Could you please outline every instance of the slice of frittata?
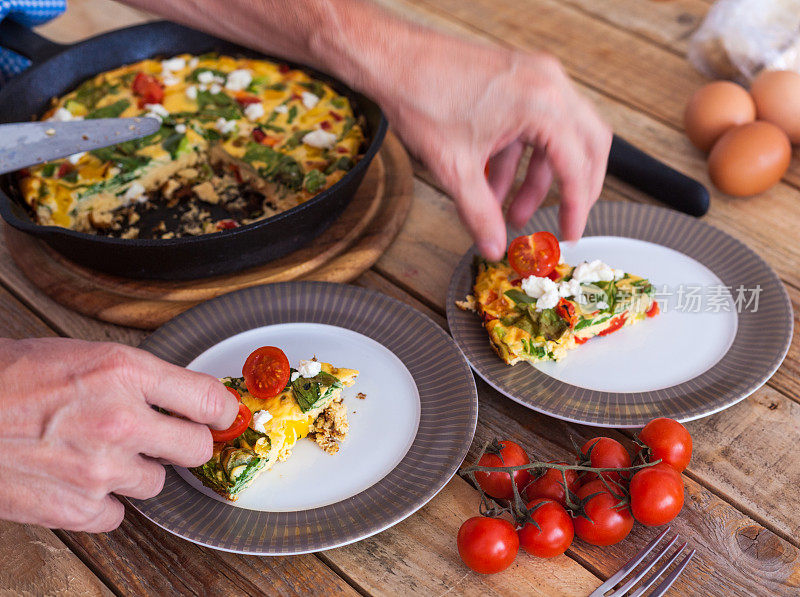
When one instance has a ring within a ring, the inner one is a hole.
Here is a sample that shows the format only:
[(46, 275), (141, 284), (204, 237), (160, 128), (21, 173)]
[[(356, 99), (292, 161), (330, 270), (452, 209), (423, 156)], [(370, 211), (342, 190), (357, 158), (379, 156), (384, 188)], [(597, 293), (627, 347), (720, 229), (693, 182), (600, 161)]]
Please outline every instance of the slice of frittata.
[(499, 262), (491, 262), (478, 258), (475, 264), (475, 281), (472, 295), (459, 307), (476, 311), (489, 335), (491, 345), (503, 361), (511, 366), (523, 360), (532, 363), (562, 359), (568, 351), (596, 336), (603, 336), (657, 314), (659, 305), (654, 299), (654, 288), (647, 279), (612, 268), (600, 261), (585, 262), (575, 267), (559, 262), (547, 277), (530, 276), (523, 278), (510, 266), (507, 258)]
[(302, 377), (297, 370), (292, 369), (290, 381), (281, 393), (270, 399), (258, 399), (248, 391), (243, 378), (226, 377), (220, 381), (238, 393), (242, 402), (253, 414), (251, 422), (242, 435), (228, 442), (215, 443), (212, 458), (202, 466), (189, 469), (202, 483), (227, 499), (235, 501), (260, 473), (287, 459), (297, 440), (311, 436), (326, 453), (336, 453), (348, 430), (346, 411), (341, 395), (342, 389), (353, 385), (358, 374), (357, 370), (336, 368), (329, 363), (314, 363), (319, 366), (319, 372), (310, 377)]

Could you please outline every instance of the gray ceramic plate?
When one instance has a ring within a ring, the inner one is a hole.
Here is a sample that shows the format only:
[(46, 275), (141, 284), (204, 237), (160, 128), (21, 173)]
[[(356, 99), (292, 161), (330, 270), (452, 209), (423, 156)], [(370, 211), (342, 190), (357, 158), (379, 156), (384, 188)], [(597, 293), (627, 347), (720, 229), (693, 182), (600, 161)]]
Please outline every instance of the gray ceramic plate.
[[(684, 421), (709, 415), (737, 403), (765, 383), (780, 365), (792, 339), (793, 315), (790, 300), (778, 276), (757, 254), (733, 237), (705, 223), (671, 210), (639, 204), (603, 202), (592, 209), (584, 238), (575, 245), (561, 244), (564, 260), (574, 265), (584, 260), (600, 259), (612, 266), (651, 279), (663, 313), (608, 336), (590, 340), (558, 363), (505, 365), (493, 351), (476, 315), (457, 308), (454, 303), (472, 292), (474, 248), (463, 257), (454, 272), (448, 292), (447, 315), (451, 333), (475, 371), (497, 390), (527, 407), (561, 419), (598, 426), (637, 427), (660, 415)], [(557, 208), (541, 209), (521, 234), (544, 230), (558, 233)]]
[[(169, 467), (164, 489), (157, 497), (146, 501), (130, 500), (139, 511), (161, 527), (193, 542), (221, 550), (260, 555), (297, 554), (337, 547), (373, 535), (401, 521), (428, 502), (454, 475), (471, 445), (477, 418), (477, 393), (470, 368), (451, 338), (430, 319), (393, 298), (353, 286), (313, 282), (293, 282), (244, 289), (202, 304), (173, 319), (145, 340), (141, 347), (170, 362), (218, 375), (235, 374), (250, 350), (265, 343), (282, 346), (292, 362), (315, 354), (337, 365), (360, 369), (359, 380), (345, 397), (352, 428), (338, 455), (326, 455), (307, 439), (299, 441), (291, 458), (262, 474), (234, 505), (197, 485), (179, 469)], [(367, 398), (360, 401), (354, 393), (366, 390)]]

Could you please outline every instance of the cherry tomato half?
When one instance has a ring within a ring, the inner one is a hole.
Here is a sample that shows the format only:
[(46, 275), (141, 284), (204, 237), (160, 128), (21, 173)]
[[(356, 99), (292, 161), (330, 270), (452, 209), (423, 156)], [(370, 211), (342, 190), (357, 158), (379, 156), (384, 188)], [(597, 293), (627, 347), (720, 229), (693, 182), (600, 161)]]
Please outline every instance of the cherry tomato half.
[(654, 317), (660, 313), (660, 309), (659, 304), (658, 302), (654, 301), (651, 306), (646, 313), (646, 317), (650, 318)]
[(519, 538), (513, 525), (508, 520), (479, 516), (467, 519), (460, 527), (457, 537), (457, 545), (459, 553), (464, 563), (474, 571), (484, 574), (491, 574), (503, 571), (512, 564), (519, 550)]
[(580, 514), (573, 521), (575, 534), (589, 544), (600, 546), (613, 545), (623, 540), (631, 531), (634, 520), (630, 509), (627, 505), (617, 508), (618, 498), (609, 493), (602, 481), (598, 480), (587, 483), (579, 489), (577, 496), (581, 500), (593, 494), (598, 494), (588, 500), (584, 507), (588, 519)]
[[(234, 439), (240, 436), (247, 428), (252, 418), (252, 413), (247, 406), (240, 402), (239, 405), (239, 411), (233, 423), (228, 429), (222, 430), (210, 429), (212, 436), (214, 442), (226, 442)], [(227, 388), (232, 392), (238, 396), (237, 391)]]
[(290, 367), (287, 357), (281, 349), (271, 346), (267, 346), (256, 349), (247, 357), (242, 372), (248, 390), (255, 398), (266, 399), (277, 396), (287, 385), (290, 375)]
[(517, 237), (510, 245), (508, 251), (509, 264), (522, 277), (534, 276), (543, 277), (551, 273), (560, 260), (560, 246), (555, 236), (548, 232), (542, 231), (530, 235)]
[[(514, 442), (506, 440), (499, 443), (494, 452), (488, 451), (480, 458), (478, 465), (488, 467), (515, 466), (527, 464), (531, 461), (521, 446)], [(514, 495), (511, 483), (511, 475), (507, 472), (479, 472), (475, 472), (475, 477), (482, 490), (492, 497), (502, 499), (513, 499)], [(528, 470), (524, 469), (513, 472), (514, 482), (521, 493), (530, 480), (530, 474)], [(489, 450), (494, 449), (491, 445)]]
[[(545, 472), (532, 480), (525, 490), (526, 499), (532, 500), (536, 498), (547, 498), (557, 502), (562, 506), (566, 506), (566, 494), (564, 486), (564, 481), (561, 471), (554, 469), (545, 469)], [(580, 485), (577, 472), (573, 470), (566, 470), (565, 475), (568, 489), (573, 494), (575, 494)], [(552, 462), (555, 464), (567, 464), (563, 462)]]
[(574, 528), (572, 519), (561, 505), (550, 499), (539, 498), (530, 502), (527, 506), (529, 510), (533, 510), (531, 517), (539, 526), (538, 530), (534, 524), (528, 523), (518, 530), (519, 539), (521, 547), (534, 556), (545, 558), (555, 557), (564, 553), (571, 544), (574, 536)]
[(653, 466), (639, 470), (634, 475), (630, 483), (631, 505), (631, 510), (636, 520), (647, 526), (658, 526), (669, 523), (678, 515), (684, 505), (684, 486), (680, 474), (668, 464), (660, 463)]
[(638, 435), (638, 439), (650, 448), (649, 462), (659, 460), (671, 466), (679, 473), (684, 471), (690, 462), (692, 451), (692, 437), (682, 424), (672, 419), (666, 418), (658, 418), (649, 422)]

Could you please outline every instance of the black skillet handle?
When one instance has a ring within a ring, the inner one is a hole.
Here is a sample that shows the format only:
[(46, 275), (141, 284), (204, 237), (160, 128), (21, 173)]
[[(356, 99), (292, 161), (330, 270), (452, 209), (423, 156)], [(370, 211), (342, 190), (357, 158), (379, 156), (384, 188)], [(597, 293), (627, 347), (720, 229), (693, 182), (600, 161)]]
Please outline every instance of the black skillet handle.
[(608, 173), (628, 183), (639, 190), (684, 213), (698, 217), (704, 215), (709, 210), (709, 194), (707, 189), (699, 182), (675, 170), (637, 148), (618, 136), (614, 135), (607, 169)]
[(69, 46), (62, 44), (56, 43), (36, 33), (29, 28), (7, 18), (0, 21), (0, 45), (31, 60), (33, 64), (38, 64), (61, 52)]

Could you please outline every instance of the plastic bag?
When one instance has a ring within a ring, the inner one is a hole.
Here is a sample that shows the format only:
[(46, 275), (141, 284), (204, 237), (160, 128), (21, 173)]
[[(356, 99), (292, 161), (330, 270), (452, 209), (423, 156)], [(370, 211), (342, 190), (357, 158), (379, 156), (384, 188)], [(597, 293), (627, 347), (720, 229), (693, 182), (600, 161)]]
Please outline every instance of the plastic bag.
[(731, 79), (747, 85), (762, 70), (792, 70), (800, 72), (800, 0), (718, 0), (712, 7), (700, 27), (691, 38), (688, 53), (689, 60), (698, 70), (709, 77)]

